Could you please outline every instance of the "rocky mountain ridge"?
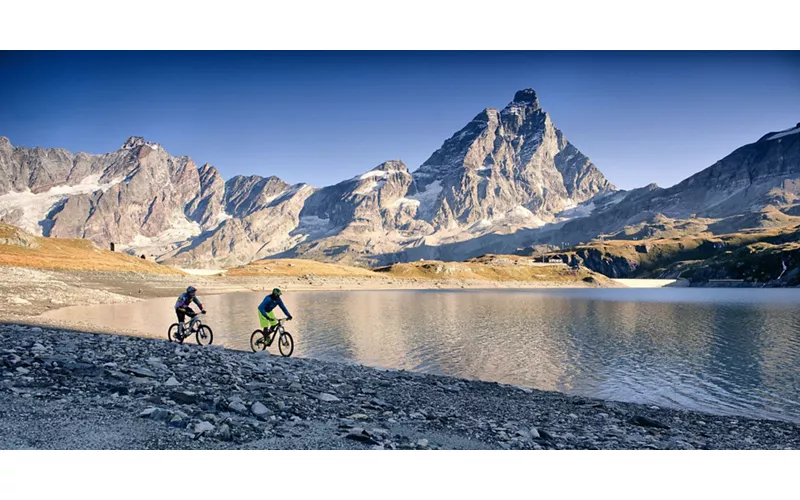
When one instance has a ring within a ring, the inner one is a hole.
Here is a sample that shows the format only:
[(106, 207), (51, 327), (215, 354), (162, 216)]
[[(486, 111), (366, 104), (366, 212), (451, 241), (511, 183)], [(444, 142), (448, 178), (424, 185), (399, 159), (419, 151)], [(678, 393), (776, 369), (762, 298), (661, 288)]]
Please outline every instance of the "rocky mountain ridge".
[(316, 188), (306, 184), (289, 185), (275, 176), (236, 176), (225, 181), (212, 165), (197, 166), (188, 156), (171, 157), (160, 145), (132, 136), (117, 151), (103, 155), (73, 154), (65, 150), (15, 147), (5, 138), (0, 138), (0, 220), (42, 236), (87, 238), (104, 247), (114, 241), (120, 249), (187, 267), (230, 267), (266, 257), (298, 257), (375, 266), (422, 259), (462, 260), (488, 253), (511, 253), (522, 247), (551, 249), (602, 238), (639, 239), (667, 234), (726, 233), (744, 228), (783, 224), (800, 212), (800, 126), (764, 135), (758, 141), (741, 147), (712, 166), (667, 189), (652, 185), (629, 191), (618, 191), (589, 159), (565, 138), (541, 106), (533, 89), (518, 91), (503, 110), (487, 108), (452, 136), (414, 172), (399, 160), (387, 161), (360, 175), (331, 186)]
[(189, 157), (171, 157), (160, 145), (132, 136), (115, 152), (101, 155), (73, 154), (65, 150), (15, 147), (5, 138), (0, 139), (0, 220), (44, 236), (87, 238), (104, 247), (113, 241), (121, 249), (188, 266), (240, 265), (267, 256), (303, 256), (333, 261), (380, 262), (383, 256), (426, 242), (465, 241), (497, 230), (498, 225), (508, 227), (537, 227), (557, 220), (555, 214), (599, 194), (615, 191), (597, 168), (566, 140), (539, 105), (536, 93), (530, 89), (519, 92), (504, 110), (487, 109), (449, 139), (413, 174), (401, 160), (387, 161), (364, 174), (331, 186), (316, 188), (303, 184), (291, 186), (276, 177), (236, 176), (224, 182), (213, 165), (197, 166)]

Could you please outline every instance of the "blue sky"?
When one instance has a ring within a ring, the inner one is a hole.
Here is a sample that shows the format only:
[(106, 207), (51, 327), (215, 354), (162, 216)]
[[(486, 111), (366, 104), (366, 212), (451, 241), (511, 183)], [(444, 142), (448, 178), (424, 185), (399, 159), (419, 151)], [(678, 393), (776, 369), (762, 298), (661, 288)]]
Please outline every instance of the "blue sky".
[(788, 128), (800, 121), (800, 52), (167, 52), (105, 52), (0, 52), (0, 132), (15, 145), (53, 147), (97, 153), (115, 150), (132, 134), (161, 143), (170, 154), (191, 156), (197, 163), (213, 163), (226, 179), (238, 174), (276, 175), (287, 181), (324, 186), (368, 170), (387, 159), (403, 159), (412, 170), (485, 107), (503, 108), (519, 89), (533, 87), (558, 128), (619, 187), (629, 189), (653, 182), (669, 187), (768, 132)]

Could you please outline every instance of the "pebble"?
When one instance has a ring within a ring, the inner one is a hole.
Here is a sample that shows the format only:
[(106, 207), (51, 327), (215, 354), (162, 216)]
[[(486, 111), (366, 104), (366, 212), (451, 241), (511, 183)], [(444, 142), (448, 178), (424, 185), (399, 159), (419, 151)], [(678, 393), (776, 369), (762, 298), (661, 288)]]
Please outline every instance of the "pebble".
[(200, 433), (209, 432), (213, 431), (215, 427), (211, 423), (204, 421), (203, 421), (196, 424), (195, 424), (194, 428), (194, 432), (198, 434)]
[(632, 424), (644, 427), (660, 428), (665, 429), (669, 429), (669, 426), (660, 422), (641, 415), (635, 415), (631, 420)]
[(258, 417), (261, 417), (266, 415), (270, 412), (268, 408), (259, 402), (255, 402), (251, 407), (251, 412)]
[(240, 401), (234, 401), (228, 404), (228, 408), (238, 413), (246, 413), (247, 411), (247, 407)]

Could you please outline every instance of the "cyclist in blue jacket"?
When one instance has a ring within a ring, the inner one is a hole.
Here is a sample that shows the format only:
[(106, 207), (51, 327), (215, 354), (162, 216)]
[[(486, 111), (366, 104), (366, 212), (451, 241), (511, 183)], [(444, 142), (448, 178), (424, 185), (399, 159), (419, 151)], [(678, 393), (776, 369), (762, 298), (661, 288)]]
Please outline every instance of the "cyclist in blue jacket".
[(276, 307), (280, 307), (289, 321), (293, 318), (284, 304), (281, 298), (282, 293), (280, 289), (274, 288), (271, 294), (267, 295), (258, 307), (260, 327), (269, 333), (272, 333), (278, 324), (277, 319), (272, 311)]

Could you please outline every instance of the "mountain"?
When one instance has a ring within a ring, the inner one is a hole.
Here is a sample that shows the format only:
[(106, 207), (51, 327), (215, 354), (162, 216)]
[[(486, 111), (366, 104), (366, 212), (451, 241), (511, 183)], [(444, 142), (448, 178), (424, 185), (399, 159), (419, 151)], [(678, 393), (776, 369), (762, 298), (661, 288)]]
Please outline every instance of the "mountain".
[(163, 262), (197, 267), (241, 265), (264, 257), (299, 257), (355, 264), (382, 265), (422, 259), (463, 260), (488, 253), (511, 253), (523, 247), (550, 249), (603, 238), (631, 240), (674, 237), (689, 234), (722, 234), (755, 227), (775, 227), (791, 223), (800, 212), (800, 126), (764, 135), (754, 143), (743, 146), (710, 167), (667, 189), (652, 185), (628, 191), (618, 191), (586, 156), (570, 143), (541, 106), (534, 90), (524, 89), (503, 109), (486, 108), (449, 139), (413, 172), (400, 160), (386, 161), (363, 174), (320, 189), (306, 184), (291, 185), (276, 177), (236, 176), (224, 182), (215, 167), (195, 164), (188, 156), (172, 157), (160, 145), (132, 136), (115, 152), (97, 155), (54, 149), (16, 147), (0, 137), (0, 222), (17, 225), (36, 235), (89, 239), (104, 247), (113, 242), (128, 253), (153, 255)]
[(216, 169), (209, 165), (198, 166), (188, 157), (172, 157), (160, 145), (132, 136), (115, 152), (101, 155), (73, 154), (65, 150), (15, 147), (5, 138), (0, 139), (0, 220), (42, 236), (87, 238), (105, 247), (110, 241), (126, 251), (157, 256), (159, 260), (194, 266), (240, 265), (266, 256), (288, 256), (360, 263), (391, 263), (411, 248), (466, 241), (485, 235), (538, 227), (559, 221), (557, 214), (597, 195), (616, 191), (589, 159), (569, 143), (539, 104), (535, 91), (521, 90), (503, 110), (487, 108), (445, 142), (413, 173), (401, 160), (386, 161), (364, 174), (331, 186), (315, 188), (305, 184), (289, 185), (276, 177), (237, 176), (224, 182)]
[(208, 165), (198, 167), (189, 157), (172, 157), (158, 145), (133, 136), (117, 151), (103, 155), (73, 154), (61, 149), (52, 149), (13, 147), (4, 136), (0, 141), (0, 199), (0, 221), (18, 226), (34, 234), (53, 237), (87, 238), (105, 247), (112, 242), (144, 252), (162, 252), (217, 226), (224, 217), (223, 208), (224, 185), (216, 169)]
[(574, 243), (588, 240), (603, 234), (617, 238), (629, 239), (631, 233), (643, 237), (664, 236), (659, 232), (681, 226), (680, 232), (723, 234), (751, 228), (781, 225), (793, 216), (800, 214), (800, 124), (784, 131), (767, 133), (756, 142), (740, 147), (713, 165), (669, 188), (660, 188), (654, 184), (628, 192), (614, 194), (613, 203), (594, 204), (588, 216), (565, 223), (559, 230), (559, 240)]
[(437, 229), (468, 225), (503, 217), (508, 214), (521, 215), (533, 226), (541, 225), (556, 213), (575, 206), (597, 194), (615, 189), (587, 157), (580, 153), (553, 124), (549, 116), (540, 106), (535, 91), (528, 89), (516, 93), (513, 101), (502, 110), (487, 109), (480, 113), (466, 126), (445, 142), (414, 174), (414, 190), (428, 203), (420, 203), (420, 215)]

